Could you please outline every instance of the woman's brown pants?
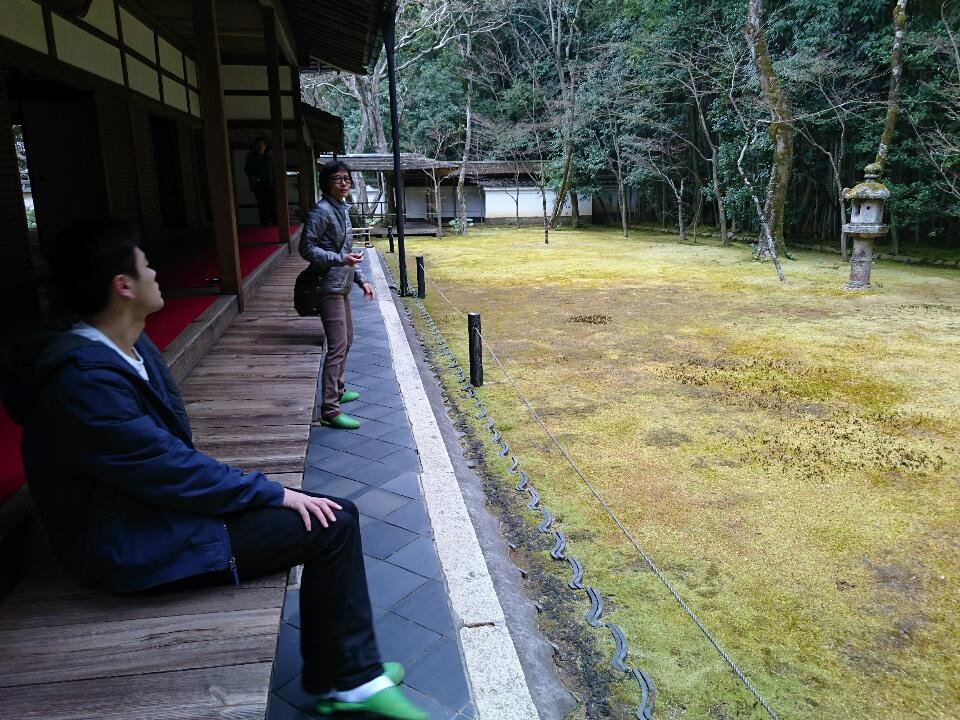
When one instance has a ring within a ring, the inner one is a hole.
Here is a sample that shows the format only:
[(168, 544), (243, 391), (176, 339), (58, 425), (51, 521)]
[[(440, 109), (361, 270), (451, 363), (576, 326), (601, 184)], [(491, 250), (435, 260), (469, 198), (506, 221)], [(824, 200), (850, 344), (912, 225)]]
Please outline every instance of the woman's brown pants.
[(327, 294), (323, 299), (320, 306), (320, 315), (326, 336), (327, 350), (323, 365), (321, 386), (322, 392), (321, 417), (326, 420), (330, 420), (340, 412), (340, 399), (345, 389), (343, 377), (346, 359), (352, 344), (353, 329), (349, 295)]

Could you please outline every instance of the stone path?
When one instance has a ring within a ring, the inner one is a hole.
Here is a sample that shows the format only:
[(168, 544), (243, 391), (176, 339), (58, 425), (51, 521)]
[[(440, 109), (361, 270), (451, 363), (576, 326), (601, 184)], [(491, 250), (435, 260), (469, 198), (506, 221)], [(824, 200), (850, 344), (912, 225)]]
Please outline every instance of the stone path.
[[(456, 628), (452, 618), (418, 477), (421, 467), (392, 360), (386, 328), (377, 302), (365, 302), (357, 291), (351, 294), (355, 334), (345, 377), (348, 387), (360, 391), (361, 399), (344, 406), (345, 411), (363, 422), (356, 432), (316, 427), (311, 430), (302, 488), (354, 500), (361, 512), (361, 530), (377, 634), (383, 658), (403, 662), (408, 670), (404, 688), (411, 700), (428, 711), (432, 720), (476, 718), (463, 666)], [(273, 690), (266, 720), (306, 720), (311, 700), (300, 690), (300, 670), (297, 590), (288, 591), (272, 683)], [(363, 263), (369, 268), (371, 252)]]

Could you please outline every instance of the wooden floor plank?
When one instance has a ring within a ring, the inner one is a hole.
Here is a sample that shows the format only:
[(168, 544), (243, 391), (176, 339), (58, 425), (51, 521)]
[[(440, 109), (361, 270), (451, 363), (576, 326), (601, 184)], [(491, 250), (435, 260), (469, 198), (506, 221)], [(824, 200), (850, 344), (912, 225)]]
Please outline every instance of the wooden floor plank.
[(103, 677), (114, 677), (220, 666), (232, 662), (271, 662), (275, 652), (281, 610), (278, 606), (273, 608), (207, 613), (170, 617), (164, 616), (111, 622), (64, 625), (0, 631), (0, 647), (5, 648), (0, 658), (0, 687), (13, 687), (41, 683), (54, 683)]
[(169, 672), (143, 676), (102, 678), (60, 683), (52, 686), (38, 685), (18, 687), (15, 692), (5, 693), (2, 703), (3, 717), (27, 720), (263, 720), (266, 711), (272, 663), (265, 662)]
[(35, 627), (55, 627), (59, 625), (116, 622), (154, 617), (158, 615), (166, 617), (269, 608), (276, 607), (278, 592), (286, 586), (287, 574), (282, 573), (243, 583), (239, 588), (227, 583), (226, 577), (222, 586), (199, 589), (138, 594), (135, 599), (111, 595), (82, 587), (61, 575), (22, 583), (9, 600), (17, 604), (29, 604), (34, 610), (29, 614), (0, 614), (0, 632)]

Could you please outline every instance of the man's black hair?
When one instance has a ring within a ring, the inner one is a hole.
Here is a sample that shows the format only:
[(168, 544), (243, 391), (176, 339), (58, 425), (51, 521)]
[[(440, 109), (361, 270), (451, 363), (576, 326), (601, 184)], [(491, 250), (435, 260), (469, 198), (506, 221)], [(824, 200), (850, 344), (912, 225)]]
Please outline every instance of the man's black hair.
[(343, 171), (351, 175), (351, 169), (346, 163), (340, 160), (331, 160), (323, 165), (320, 171), (319, 176), (320, 188), (323, 193), (327, 193), (329, 187), (330, 179), (335, 172)]
[(81, 221), (71, 225), (61, 232), (55, 242), (50, 267), (56, 290), (70, 309), (82, 317), (90, 317), (102, 311), (109, 304), (112, 278), (121, 273), (138, 279), (135, 250), (140, 244), (140, 233), (134, 225), (118, 220), (106, 219)]

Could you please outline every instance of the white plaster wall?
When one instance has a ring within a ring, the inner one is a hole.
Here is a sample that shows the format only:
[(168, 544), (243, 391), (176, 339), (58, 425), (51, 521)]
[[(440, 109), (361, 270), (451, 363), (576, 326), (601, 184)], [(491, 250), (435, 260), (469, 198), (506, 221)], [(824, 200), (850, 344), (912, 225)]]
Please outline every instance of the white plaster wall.
[(426, 192), (432, 193), (432, 188), (414, 187), (406, 187), (404, 194), (405, 209), (407, 217), (422, 218), (426, 218)]
[(36, 3), (29, 0), (6, 0), (3, 4), (3, 15), (0, 24), (0, 36), (4, 37), (43, 53), (48, 52), (42, 8)]
[(130, 13), (125, 8), (121, 7), (120, 12), (124, 41), (125, 45), (135, 50), (150, 59), (156, 61), (156, 51), (153, 31)]
[[(487, 187), (485, 191), (486, 201), (486, 217), (493, 219), (502, 218), (512, 218), (516, 216), (517, 209), (514, 199), (517, 190), (511, 188)], [(519, 189), (519, 214), (521, 218), (542, 217), (543, 209), (540, 191), (536, 188), (523, 188)], [(588, 195), (579, 195), (579, 207), (581, 216), (592, 216), (592, 198)], [(552, 212), (555, 194), (552, 190), (546, 190), (547, 212)], [(563, 217), (569, 217), (572, 213), (569, 198), (561, 212)]]
[(62, 18), (54, 13), (52, 20), (58, 59), (111, 81), (122, 84), (123, 80), (122, 62), (119, 49)]
[[(267, 120), (271, 118), (269, 97), (265, 95), (261, 96), (236, 96), (226, 95), (224, 99), (224, 106), (227, 119), (246, 120)], [(281, 96), (281, 103), (282, 115), (284, 119), (293, 119), (293, 114), (292, 96)]]
[(114, 4), (112, 0), (92, 0), (87, 13), (83, 16), (83, 20), (113, 37), (118, 38), (117, 25)]
[(159, 84), (158, 74), (154, 69), (134, 57), (128, 53), (126, 57), (127, 67), (128, 86), (133, 90), (158, 100), (160, 99)]

